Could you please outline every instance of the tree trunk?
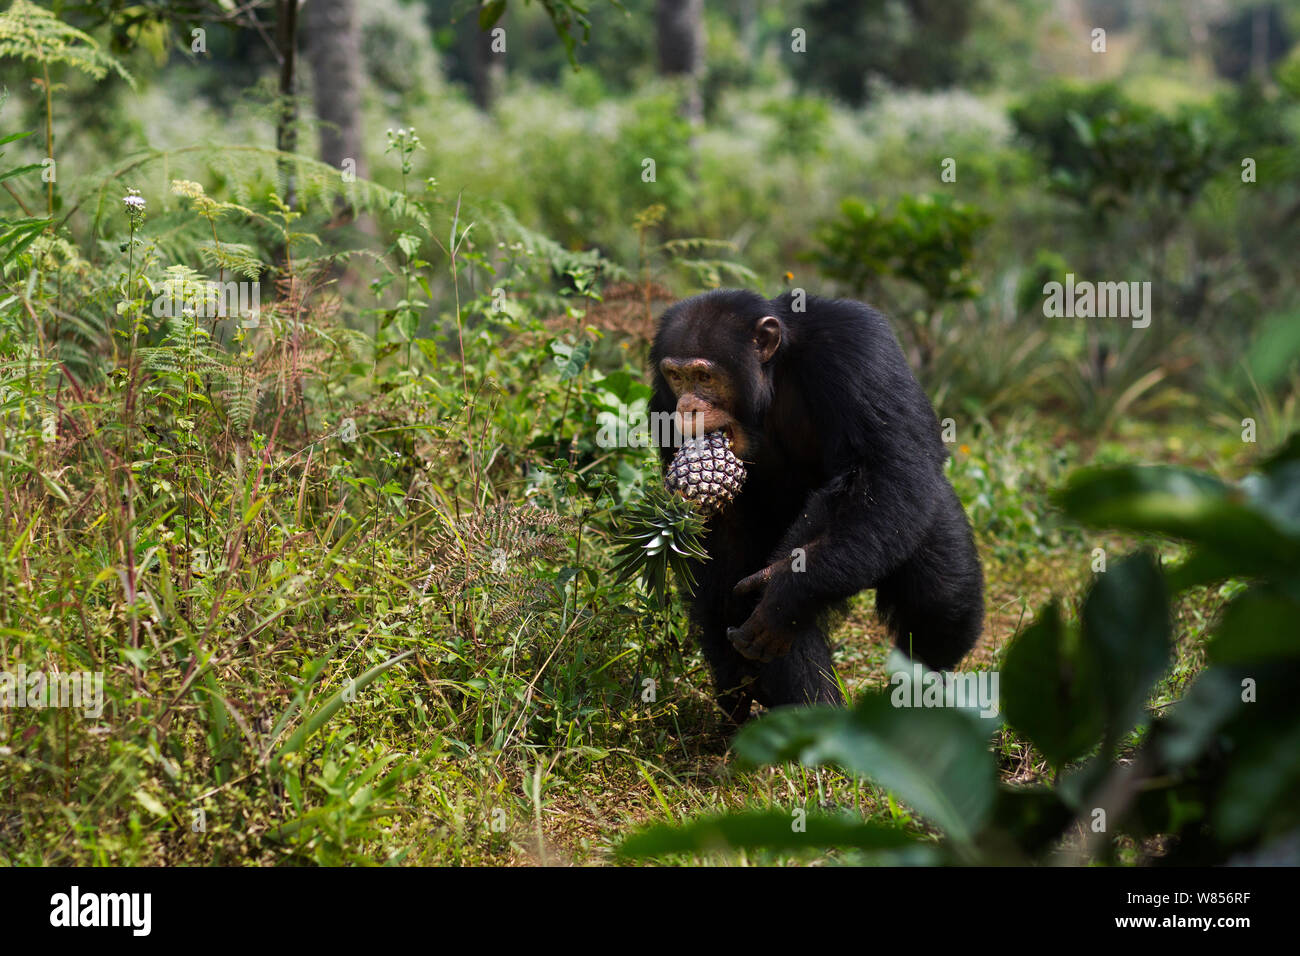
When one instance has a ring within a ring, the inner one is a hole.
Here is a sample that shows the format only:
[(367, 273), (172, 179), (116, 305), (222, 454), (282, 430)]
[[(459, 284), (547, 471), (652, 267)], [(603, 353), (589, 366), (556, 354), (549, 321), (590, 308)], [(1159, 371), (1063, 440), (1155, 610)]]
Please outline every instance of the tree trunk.
[[(276, 135), (276, 148), (283, 152), (295, 152), (297, 147), (296, 60), (296, 43), (298, 20), (298, 0), (279, 0), (278, 5), (275, 40), (276, 49), (280, 59), (279, 105)], [(291, 209), (296, 203), (296, 185), (293, 164), (283, 160), (279, 163), (282, 182), (283, 200)]]
[(363, 141), (361, 123), (361, 40), (355, 0), (311, 0), (305, 7), (305, 52), (313, 73), (315, 111), (320, 122), (319, 139), (319, 154), (322, 161), (342, 171), (354, 173), (357, 178), (366, 178), (367, 171), (363, 156)]
[(503, 17), (488, 30), (479, 29), (476, 22), (473, 26), (473, 48), (472, 55), (473, 93), (476, 106), (485, 111), (490, 110), (498, 95), (504, 79), (506, 53), (502, 50), (493, 50), (494, 43), (498, 45), (507, 42), (504, 34), (498, 39), (493, 37), (492, 30), (502, 26)]
[(683, 114), (693, 123), (700, 123), (702, 116), (702, 104), (699, 87), (699, 77), (703, 62), (704, 40), (702, 13), (704, 0), (657, 0), (656, 11), (659, 68), (662, 75), (683, 77), (685, 84)]

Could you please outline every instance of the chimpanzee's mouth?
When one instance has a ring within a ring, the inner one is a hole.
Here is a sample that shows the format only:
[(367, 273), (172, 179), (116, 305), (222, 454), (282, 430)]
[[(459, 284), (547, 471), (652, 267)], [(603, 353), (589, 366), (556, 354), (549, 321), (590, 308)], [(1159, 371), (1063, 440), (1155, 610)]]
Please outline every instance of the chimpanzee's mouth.
[(697, 412), (683, 414), (678, 412), (676, 423), (677, 429), (684, 442), (694, 441), (703, 438), (705, 434), (698, 423), (701, 417)]

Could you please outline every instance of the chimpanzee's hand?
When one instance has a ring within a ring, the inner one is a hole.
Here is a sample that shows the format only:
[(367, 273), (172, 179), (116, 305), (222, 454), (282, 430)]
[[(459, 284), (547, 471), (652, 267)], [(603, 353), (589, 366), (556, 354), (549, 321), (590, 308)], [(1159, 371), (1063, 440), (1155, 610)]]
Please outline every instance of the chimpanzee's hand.
[[(793, 643), (795, 635), (793, 630), (781, 626), (766, 599), (761, 598), (751, 614), (739, 628), (728, 628), (727, 637), (740, 654), (750, 659), (766, 662), (788, 653)], [(784, 568), (786, 562), (776, 562), (743, 579), (734, 586), (733, 595), (740, 596), (755, 592), (764, 592), (773, 575)]]
[(779, 625), (770, 615), (761, 602), (739, 628), (728, 628), (727, 637), (739, 653), (752, 660), (768, 662), (789, 652), (793, 644), (795, 632)]

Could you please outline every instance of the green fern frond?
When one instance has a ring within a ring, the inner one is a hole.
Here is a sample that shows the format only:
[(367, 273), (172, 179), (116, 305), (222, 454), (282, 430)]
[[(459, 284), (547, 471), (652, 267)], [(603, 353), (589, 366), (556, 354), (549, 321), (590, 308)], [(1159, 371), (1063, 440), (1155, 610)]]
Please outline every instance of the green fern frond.
[(340, 357), (345, 360), (355, 360), (370, 357), (373, 353), (373, 343), (371, 337), (363, 331), (344, 327), (320, 328), (315, 330), (318, 337), (327, 342), (336, 349)]
[(761, 283), (758, 276), (749, 268), (741, 264), (725, 260), (711, 259), (693, 259), (679, 258), (674, 261), (680, 267), (690, 271), (702, 286), (716, 288), (730, 283), (724, 282), (723, 276), (731, 276), (735, 282), (729, 284), (754, 285)]
[(0, 14), (0, 59), (8, 57), (34, 61), (44, 65), (64, 64), (100, 80), (113, 71), (135, 89), (135, 79), (116, 59), (101, 50), (98, 43), (87, 34), (65, 23), (49, 10), (24, 0), (14, 0), (9, 9)]
[(214, 271), (221, 270), (230, 274), (240, 275), (255, 281), (268, 266), (258, 258), (255, 250), (249, 245), (228, 242), (218, 243), (208, 240), (199, 244), (197, 248), (199, 256), (207, 267)]
[(175, 349), (164, 347), (138, 349), (142, 367), (150, 371), (179, 375), (183, 373), (183, 367)]
[(542, 607), (554, 604), (557, 598), (553, 573), (537, 566), (559, 561), (566, 552), (566, 537), (576, 529), (574, 519), (533, 505), (522, 506), (500, 503), (488, 509), (477, 510), (451, 520), (432, 537), (426, 586), (435, 585), (445, 601), (457, 601), (479, 592), (490, 596), (492, 623), (508, 623)]
[(608, 280), (619, 281), (630, 276), (626, 269), (603, 257), (595, 250), (571, 250), (547, 236), (522, 224), (510, 208), (498, 200), (481, 200), (468, 204), (462, 214), (462, 220), (472, 220), (499, 240), (509, 244), (519, 243), (528, 254), (538, 258), (561, 274), (578, 267), (600, 272)]
[(247, 432), (253, 419), (262, 390), (255, 378), (247, 370), (234, 366), (224, 366), (224, 387), (221, 392), (230, 423), (239, 432)]
[[(150, 177), (155, 166), (172, 179), (182, 172), (190, 176), (201, 176), (204, 169), (219, 169), (222, 176), (231, 182), (237, 200), (250, 205), (256, 195), (268, 194), (276, 188), (282, 163), (287, 164), (295, 176), (300, 200), (305, 204), (317, 203), (329, 209), (338, 198), (360, 211), (382, 214), (394, 219), (412, 221), (427, 231), (431, 226), (424, 212), (400, 192), (360, 178), (344, 183), (342, 171), (330, 165), (302, 155), (269, 148), (240, 144), (224, 145), (203, 144), (167, 150), (147, 149), (110, 166), (103, 167), (86, 177), (73, 197), (64, 221), (84, 205), (93, 201), (95, 226), (115, 202), (119, 182), (130, 175), (132, 182)], [(242, 205), (222, 204), (255, 216), (261, 215)]]
[(682, 237), (668, 240), (661, 244), (660, 248), (667, 256), (676, 257), (706, 252), (711, 250), (715, 251), (735, 253), (739, 251), (736, 243), (730, 240), (707, 237)]

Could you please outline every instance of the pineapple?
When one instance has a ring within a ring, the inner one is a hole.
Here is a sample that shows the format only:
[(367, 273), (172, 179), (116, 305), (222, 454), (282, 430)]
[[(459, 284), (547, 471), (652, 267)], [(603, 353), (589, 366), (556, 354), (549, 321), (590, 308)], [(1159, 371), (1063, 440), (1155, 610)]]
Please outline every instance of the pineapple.
[(747, 474), (744, 464), (731, 450), (731, 440), (725, 431), (716, 431), (697, 439), (687, 440), (678, 451), (668, 467), (664, 481), (669, 491), (698, 503), (705, 514), (711, 514), (721, 510), (738, 494)]

